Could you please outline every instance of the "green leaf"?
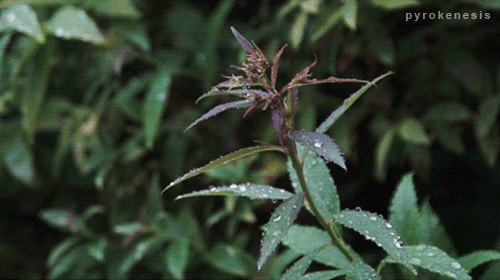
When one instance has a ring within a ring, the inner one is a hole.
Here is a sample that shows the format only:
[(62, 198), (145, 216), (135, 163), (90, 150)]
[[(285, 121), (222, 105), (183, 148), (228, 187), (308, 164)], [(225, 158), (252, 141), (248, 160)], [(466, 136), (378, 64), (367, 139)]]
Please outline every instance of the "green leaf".
[(66, 4), (71, 1), (76, 1), (74, 0), (2, 0), (0, 4), (0, 8), (4, 8), (12, 6), (21, 4), (25, 4), (33, 6), (37, 6), (56, 5), (61, 5)]
[(176, 197), (176, 200), (189, 197), (204, 196), (242, 196), (247, 197), (251, 199), (287, 199), (294, 195), (293, 194), (285, 190), (271, 187), (266, 185), (259, 185), (250, 183), (242, 184), (234, 184), (234, 183), (229, 186), (215, 187), (210, 187), (210, 189), (201, 191), (194, 192)]
[(83, 240), (78, 236), (79, 237), (75, 236), (63, 240), (63, 241), (59, 243), (55, 246), (53, 247), (47, 259), (47, 266), (52, 267), (59, 261), (61, 257), (65, 254), (73, 247), (77, 244)]
[(34, 183), (35, 172), (34, 159), (32, 154), (28, 146), (24, 142), (20, 136), (16, 136), (8, 145), (3, 152), (3, 157), (5, 164), (12, 175), (17, 179), (21, 181), (26, 184), (30, 185)]
[(132, 247), (122, 260), (119, 269), (119, 273), (128, 273), (132, 268), (136, 264), (140, 261), (146, 256), (162, 248), (163, 244), (166, 242), (167, 238), (166, 236), (152, 236), (154, 237), (145, 238), (139, 241), (134, 245)]
[(19, 5), (13, 6), (3, 11), (0, 20), (0, 32), (7, 30), (15, 30), (19, 32), (23, 33), (34, 38), (40, 43), (45, 43), (45, 36), (43, 33), (36, 14), (34, 10), (30, 6), (23, 4)]
[(369, 83), (368, 83), (348, 98), (344, 100), (344, 103), (331, 114), (316, 130), (316, 132), (321, 133), (325, 133), (337, 120), (356, 100), (372, 86), (379, 81), (389, 75), (394, 73), (391, 71), (378, 77)]
[(500, 260), (500, 252), (495, 251), (491, 250), (479, 250), (481, 251), (476, 251), (461, 257), (459, 261), (463, 267), (463, 268), (469, 272), (476, 267), (487, 262), (489, 262), (495, 260)]
[(395, 229), (407, 243), (411, 245), (418, 244), (422, 241), (422, 234), (421, 230), (422, 226), (422, 222), (417, 204), (417, 198), (413, 182), (413, 173), (407, 173), (400, 182), (391, 201), (390, 214), (389, 222), (393, 225)]
[(395, 128), (389, 128), (377, 145), (375, 152), (375, 176), (381, 181), (385, 181), (386, 174), (389, 163), (389, 156), (392, 150), (393, 143), (396, 132)]
[(240, 158), (257, 153), (265, 151), (281, 151), (281, 147), (269, 146), (254, 146), (256, 147), (243, 148), (237, 151), (221, 157), (217, 159), (212, 161), (206, 165), (202, 167), (198, 168), (192, 170), (180, 177), (179, 177), (168, 185), (162, 192), (166, 191), (166, 190), (175, 185), (185, 180), (205, 172), (215, 167), (223, 165)]
[(499, 149), (500, 149), (500, 134), (498, 130), (494, 129), (490, 131), (490, 132), (486, 137), (478, 139), (480, 149), (484, 158), (485, 158), (486, 163), (492, 168), (495, 164)]
[(152, 83), (144, 102), (143, 113), (144, 132), (146, 140), (146, 147), (150, 149), (152, 148), (162, 119), (164, 110), (170, 93), (171, 75), (171, 71), (163, 69), (157, 73)]
[(342, 9), (337, 9), (328, 15), (326, 21), (320, 25), (311, 37), (311, 41), (314, 43), (315, 42), (320, 38), (327, 32), (337, 24), (339, 23), (342, 18), (344, 14), (344, 10)]
[(479, 115), (476, 122), (475, 127), (476, 133), (479, 138), (483, 138), (486, 137), (498, 116), (500, 109), (500, 96), (492, 97), (488, 98), (482, 102), (479, 108)]
[[(88, 252), (87, 244), (82, 244), (73, 248), (69, 251), (56, 262), (50, 271), (47, 277), (49, 279), (53, 279), (58, 278), (67, 272), (73, 269), (73, 274), (80, 268), (86, 269), (95, 260)], [(89, 260), (91, 261), (89, 264)]]
[(192, 208), (184, 207), (180, 210), (178, 220), (184, 230), (187, 234), (187, 236), (190, 240), (191, 246), (192, 246), (200, 251), (206, 250), (205, 240), (204, 240), (201, 227), (199, 222), (197, 218), (193, 213), (191, 209)]
[(313, 251), (300, 259), (291, 267), (282, 276), (280, 279), (287, 280), (296, 280), (298, 279), (304, 274), (311, 264), (315, 255), (316, 251)]
[(114, 232), (115, 233), (123, 235), (131, 235), (135, 234), (140, 231), (145, 230), (144, 225), (139, 222), (132, 222), (134, 223), (121, 224), (114, 226), (113, 230)]
[(460, 125), (443, 122), (438, 122), (433, 125), (435, 133), (437, 137), (438, 142), (442, 144), (444, 147), (450, 151), (461, 155), (465, 153), (465, 146), (462, 140), (461, 136), (464, 130), (464, 127)]
[(426, 113), (425, 118), (432, 121), (439, 121), (451, 123), (456, 122), (466, 121), (470, 119), (470, 113), (468, 108), (464, 105), (457, 102), (445, 102), (443, 103), (439, 103), (435, 105)]
[(290, 29), (290, 36), (289, 34), (291, 44), (294, 49), (298, 49), (302, 41), (308, 19), (308, 13), (306, 12), (301, 12), (295, 19), (295, 20)]
[(256, 267), (255, 262), (252, 256), (244, 251), (236, 247), (221, 244), (217, 244), (206, 256), (206, 260), (215, 267), (225, 272), (241, 277), (248, 278), (251, 276), (256, 275)]
[(87, 15), (85, 11), (71, 6), (67, 6), (58, 10), (46, 24), (45, 29), (56, 36), (68, 39), (76, 39), (97, 44), (101, 44), (105, 42), (104, 38), (101, 34), (95, 22)]
[(87, 247), (89, 255), (91, 255), (96, 260), (100, 262), (104, 262), (105, 260), (104, 255), (105, 257), (105, 251), (108, 244), (108, 242), (106, 238), (103, 237), (98, 239), (93, 243), (88, 244), (88, 247)]
[(148, 189), (148, 193), (147, 218), (148, 222), (152, 223), (157, 220), (156, 219), (157, 215), (162, 212), (164, 207), (162, 198), (160, 190), (160, 182), (159, 175), (158, 173), (153, 175), (150, 185)]
[(88, 0), (84, 2), (84, 5), (89, 7), (95, 10), (99, 13), (107, 15), (116, 17), (135, 18), (139, 18), (141, 14), (135, 7), (132, 0), (102, 0), (98, 1), (92, 0)]
[(362, 280), (369, 279), (376, 280), (381, 279), (381, 278), (372, 267), (365, 263), (360, 261), (357, 261), (353, 263), (351, 268), (348, 272), (346, 276), (346, 280), (357, 280), (364, 279)]
[[(332, 220), (333, 216), (340, 211), (340, 201), (335, 184), (329, 170), (324, 161), (315, 154), (309, 152), (304, 161), (303, 170), (306, 183), (308, 186), (314, 201), (320, 212), (325, 218), (327, 220)], [(292, 166), (291, 160), (289, 158), (288, 163), (289, 175), (296, 193), (302, 193), (299, 180), (295, 171)], [(304, 149), (299, 149), (302, 147), (298, 145), (298, 155), (303, 154)]]
[(348, 27), (352, 30), (356, 30), (357, 16), (358, 5), (357, 0), (347, 0), (342, 8), (344, 12), (343, 17), (344, 21)]
[(328, 135), (321, 133), (315, 132), (303, 131), (295, 131), (289, 134), (293, 140), (306, 147), (321, 157), (328, 162), (332, 162), (347, 170), (344, 159), (340, 150), (338, 146)]
[(438, 216), (434, 211), (431, 206), (427, 198), (422, 204), (420, 213), (422, 221), (422, 237), (423, 243), (435, 246), (448, 253), (452, 257), (457, 255), (456, 249), (454, 247), (450, 237), (448, 235)]
[(278, 206), (271, 216), (269, 221), (265, 227), (265, 234), (261, 242), (261, 254), (258, 263), (258, 269), (260, 270), (268, 258), (277, 247), (283, 237), (287, 234), (288, 230), (292, 225), (301, 209), (304, 204), (304, 197), (303, 193), (298, 193)]
[(487, 71), (481, 63), (470, 50), (452, 49), (445, 52), (443, 64), (444, 69), (453, 77), (459, 81), (468, 91), (478, 94), (485, 86), (483, 78), (483, 74)]
[(150, 51), (151, 47), (150, 40), (147, 31), (146, 27), (138, 22), (121, 22), (113, 26), (113, 28), (118, 36), (134, 44), (140, 48), (145, 51)]
[(381, 7), (385, 9), (397, 9), (420, 5), (419, 1), (415, 0), (371, 0), (372, 4)]
[(185, 238), (183, 238), (175, 241), (171, 244), (170, 244), (166, 252), (166, 259), (167, 267), (168, 271), (174, 275), (176, 279), (184, 279), (184, 272), (188, 262), (189, 254), (189, 241)]
[(298, 253), (293, 250), (287, 248), (284, 252), (273, 259), (273, 264), (268, 275), (269, 280), (270, 279), (279, 279), (279, 278), (283, 273), (286, 268), (291, 265), (292, 262), (298, 258), (301, 254)]
[(80, 218), (71, 213), (67, 210), (59, 209), (47, 209), (49, 210), (44, 210), (39, 213), (39, 217), (50, 225), (61, 230), (73, 232), (77, 230), (80, 222)]
[(337, 222), (347, 227), (352, 229), (365, 236), (366, 239), (375, 242), (378, 246), (383, 248), (388, 254), (392, 256), (405, 266), (412, 272), (415, 274), (417, 273), (415, 269), (410, 262), (408, 254), (404, 248), (403, 243), (391, 224), (381, 217), (369, 212), (358, 210), (344, 210), (335, 216)]
[[(445, 276), (455, 279), (461, 279), (465, 280), (472, 279), (467, 273), (467, 272), (458, 261), (450, 257), (444, 252), (433, 246), (421, 244), (417, 246), (414, 245), (405, 247), (408, 254), (411, 259), (411, 263), (414, 265)], [(381, 262), (381, 266), (385, 263), (395, 263), (393, 256), (389, 256)]]
[[(325, 231), (315, 227), (296, 225), (296, 224), (291, 227), (281, 241), (286, 246), (298, 253), (305, 254), (312, 252), (315, 248), (319, 248), (327, 244), (331, 243), (331, 238)], [(347, 259), (343, 253), (335, 246), (331, 245), (320, 250), (314, 257), (315, 261), (330, 266), (338, 268), (347, 268), (352, 265), (349, 259)]]
[(302, 280), (318, 280), (331, 279), (347, 274), (348, 270), (328, 270), (324, 271), (321, 271), (309, 273), (305, 274), (298, 279)]
[(402, 138), (411, 143), (425, 145), (429, 145), (430, 139), (427, 134), (423, 125), (418, 119), (410, 118), (403, 121), (399, 127), (399, 133)]

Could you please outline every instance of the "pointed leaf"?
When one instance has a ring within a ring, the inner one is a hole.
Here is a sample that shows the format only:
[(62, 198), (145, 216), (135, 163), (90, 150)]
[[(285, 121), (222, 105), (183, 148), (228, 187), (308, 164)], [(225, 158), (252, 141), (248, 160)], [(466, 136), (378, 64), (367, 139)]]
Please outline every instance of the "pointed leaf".
[(146, 147), (150, 149), (152, 148), (162, 119), (164, 110), (170, 93), (171, 75), (171, 71), (165, 69), (158, 72), (151, 85), (143, 104), (143, 117), (144, 133), (146, 140)]
[(410, 118), (403, 121), (399, 127), (399, 133), (402, 138), (409, 142), (417, 144), (425, 145), (429, 145), (430, 139), (426, 132), (424, 127), (422, 123), (418, 120), (413, 118)]
[(39, 212), (39, 217), (50, 225), (61, 230), (73, 232), (77, 230), (80, 219), (68, 211), (63, 209), (47, 209)]
[(399, 233), (408, 245), (420, 244), (422, 240), (422, 231), (421, 233), (422, 222), (417, 204), (417, 198), (413, 181), (413, 173), (408, 173), (403, 178), (398, 185), (393, 198), (391, 202), (389, 222), (393, 225), (395, 230)]
[(355, 261), (352, 265), (351, 269), (349, 271), (346, 276), (346, 280), (365, 280), (369, 279), (376, 280), (382, 279), (381, 278), (372, 267), (365, 263), (360, 261)]
[(356, 30), (357, 16), (358, 4), (357, 0), (347, 0), (344, 5), (342, 9), (344, 10), (343, 17), (344, 21), (348, 27), (352, 30)]
[(223, 165), (240, 158), (257, 153), (265, 151), (279, 151), (283, 150), (279, 147), (271, 146), (254, 146), (256, 147), (243, 148), (239, 150), (224, 156), (212, 161), (206, 165), (202, 167), (194, 169), (173, 181), (161, 192), (163, 192), (169, 188), (185, 180), (205, 172), (209, 170), (218, 166)]
[(233, 34), (241, 46), (247, 53), (247, 54), (251, 54), (255, 52), (257, 52), (256, 51), (253, 45), (244, 37), (232, 26), (230, 27)]
[(309, 273), (305, 274), (298, 279), (300, 280), (320, 280), (331, 279), (347, 274), (348, 270), (328, 270), (324, 271), (321, 271)]
[(404, 8), (412, 6), (416, 6), (420, 5), (419, 1), (417, 0), (371, 0), (372, 4), (378, 6), (379, 6), (385, 9), (397, 9)]
[(182, 238), (182, 239), (174, 241), (173, 243), (169, 245), (166, 254), (166, 258), (167, 268), (169, 272), (173, 274), (176, 279), (184, 279), (184, 273), (186, 266), (188, 262), (189, 254), (189, 243), (186, 238)]
[(93, 19), (89, 17), (85, 11), (71, 6), (67, 6), (58, 10), (49, 21), (46, 23), (45, 28), (48, 32), (53, 33), (55, 36), (67, 39), (75, 39), (98, 44), (104, 43), (105, 41)]
[(491, 97), (482, 102), (479, 109), (479, 115), (477, 119), (475, 129), (476, 127), (476, 133), (480, 138), (484, 138), (489, 132), (494, 123), (498, 116), (500, 109), (500, 95), (495, 97)]
[(352, 210), (344, 210), (335, 216), (337, 222), (347, 227), (352, 229), (365, 236), (365, 238), (374, 242), (385, 250), (388, 254), (392, 256), (409, 269), (412, 273), (416, 274), (417, 272), (410, 262), (408, 254), (404, 248), (403, 243), (391, 224), (381, 217), (369, 212), (358, 210), (360, 211)]
[(242, 184), (234, 184), (234, 183), (229, 186), (215, 187), (210, 187), (210, 189), (201, 191), (194, 192), (176, 197), (176, 200), (184, 198), (200, 196), (242, 196), (247, 197), (251, 199), (287, 199), (294, 195), (293, 194), (285, 190), (271, 187), (266, 185), (259, 185), (250, 183)]
[(258, 269), (260, 270), (267, 259), (277, 247), (282, 238), (286, 235), (293, 222), (294, 222), (304, 203), (304, 196), (302, 193), (298, 193), (278, 206), (271, 216), (270, 220), (266, 225), (265, 234), (261, 242), (261, 254), (258, 261)]
[(47, 266), (52, 267), (72, 248), (77, 244), (83, 240), (80, 236), (74, 236), (66, 239), (54, 246), (50, 253), (50, 254), (47, 259)]
[(442, 145), (448, 150), (455, 153), (462, 155), (465, 153), (465, 146), (462, 140), (461, 136), (464, 130), (464, 127), (460, 125), (444, 122), (437, 122), (433, 124), (435, 134), (436, 134), (438, 142)]
[[(467, 273), (467, 272), (458, 261), (450, 257), (444, 252), (433, 246), (420, 244), (420, 245), (405, 246), (407, 253), (411, 259), (411, 263), (414, 265), (445, 276), (455, 279), (463, 279), (465, 280), (472, 279)], [(397, 263), (392, 256), (389, 256), (381, 262), (381, 266), (385, 263)]]
[(379, 142), (375, 150), (375, 176), (381, 181), (385, 181), (386, 173), (389, 163), (389, 155), (392, 149), (391, 148), (396, 132), (395, 128), (390, 128), (385, 134)]
[(422, 221), (422, 230), (421, 230), (423, 238), (422, 239), (424, 244), (433, 245), (448, 253), (449, 255), (453, 257), (457, 255), (457, 252), (453, 245), (453, 244), (443, 225), (440, 221), (439, 217), (432, 208), (429, 202), (429, 199), (425, 199), (422, 205), (420, 213)]
[(275, 88), (278, 72), (280, 60), (282, 54), (284, 50), (288, 45), (286, 43), (278, 52), (275, 56), (273, 60), (273, 63), (271, 69), (271, 87), (274, 88)]
[(213, 87), (212, 90), (204, 94), (197, 99), (196, 102), (197, 103), (202, 99), (206, 97), (214, 96), (227, 95), (232, 95), (245, 98), (250, 100), (254, 100), (254, 95), (252, 94), (256, 94), (262, 96), (269, 96), (268, 92), (262, 90), (252, 89), (242, 88), (244, 89), (233, 89), (221, 90), (217, 87)]
[(495, 251), (491, 250), (482, 250), (478, 251), (475, 251), (460, 258), (459, 261), (463, 268), (469, 272), (476, 267), (487, 262), (489, 262), (495, 260), (500, 260), (500, 252)]
[(247, 278), (251, 278), (250, 276), (256, 275), (255, 266), (255, 262), (252, 256), (239, 248), (227, 245), (217, 244), (206, 256), (206, 260), (211, 264), (217, 268), (223, 271), (240, 277)]
[(332, 162), (338, 165), (347, 171), (347, 168), (345, 164), (345, 160), (338, 146), (328, 135), (321, 133), (315, 132), (303, 131), (295, 131), (290, 133), (290, 137), (297, 142), (314, 152), (328, 162)]
[(326, 22), (322, 23), (311, 36), (311, 42), (315, 42), (320, 38), (327, 32), (337, 24), (339, 23), (342, 18), (344, 14), (344, 10), (342, 9), (334, 9), (330, 14), (326, 16)]
[(147, 220), (151, 224), (155, 221), (158, 214), (162, 212), (164, 207), (163, 202), (160, 191), (160, 181), (158, 173), (152, 176), (151, 182), (148, 189)]
[(283, 126), (285, 121), (284, 119), (283, 108), (280, 102), (276, 107), (272, 108), (271, 113), (272, 124), (273, 130), (279, 141), (281, 146), (283, 146), (285, 142), (285, 138), (283, 132)]
[(316, 251), (314, 251), (310, 253), (303, 257), (287, 270), (285, 274), (284, 273), (280, 279), (287, 280), (296, 280), (298, 279), (304, 274), (311, 264), (315, 255)]
[(331, 114), (316, 130), (316, 132), (325, 133), (346, 110), (365, 92), (372, 86), (379, 81), (389, 75), (394, 73), (391, 71), (378, 77), (369, 83), (368, 83), (348, 98), (344, 100), (344, 103)]
[(16, 136), (8, 145), (3, 152), (3, 159), (7, 168), (12, 175), (17, 179), (28, 185), (32, 184), (34, 182), (35, 174), (35, 165), (33, 155), (29, 148), (20, 136)]
[(45, 36), (42, 32), (37, 16), (35, 12), (30, 6), (23, 4), (19, 5), (13, 6), (3, 11), (0, 20), (0, 32), (12, 29), (24, 33), (29, 36), (31, 36), (35, 39), (40, 43), (45, 43)]
[(233, 108), (239, 109), (248, 107), (253, 104), (251, 100), (241, 100), (239, 101), (229, 102), (224, 104), (218, 105), (213, 108), (190, 124), (184, 131), (185, 132), (200, 122), (216, 115), (226, 110)]
[(303, 11), (301, 13), (297, 15), (290, 29), (290, 32), (289, 36), (292, 47), (296, 50), (299, 48), (301, 41), (302, 43), (303, 36), (305, 32), (305, 28), (307, 24), (309, 15), (307, 12)]

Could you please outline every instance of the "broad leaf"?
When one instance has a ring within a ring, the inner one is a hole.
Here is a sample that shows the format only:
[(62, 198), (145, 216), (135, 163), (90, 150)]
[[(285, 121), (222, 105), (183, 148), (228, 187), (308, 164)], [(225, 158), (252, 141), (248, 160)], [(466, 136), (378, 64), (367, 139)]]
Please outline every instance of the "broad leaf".
[(228, 273), (244, 278), (250, 278), (255, 275), (256, 275), (255, 262), (252, 256), (239, 248), (227, 245), (219, 244), (214, 246), (212, 250), (206, 254), (206, 260), (216, 268)]
[(46, 23), (45, 28), (48, 32), (53, 33), (55, 36), (67, 39), (75, 39), (98, 44), (101, 44), (105, 42), (104, 38), (101, 34), (95, 22), (89, 17), (85, 11), (71, 6), (67, 6), (58, 10), (49, 21)]
[(190, 124), (184, 131), (185, 132), (200, 122), (216, 115), (226, 110), (233, 108), (239, 109), (248, 107), (252, 104), (252, 100), (242, 100), (238, 101), (230, 102), (224, 104), (218, 105), (213, 108)]
[(300, 259), (291, 267), (282, 276), (280, 279), (287, 280), (296, 280), (300, 278), (306, 271), (311, 264), (316, 251), (313, 251)]
[(325, 133), (346, 110), (365, 92), (372, 86), (379, 81), (389, 75), (394, 73), (393, 72), (389, 72), (382, 75), (370, 82), (365, 85), (360, 89), (349, 97), (350, 98), (345, 99), (343, 104), (333, 112), (316, 130), (316, 132), (321, 133)]
[(481, 250), (479, 251), (475, 251), (471, 253), (460, 258), (459, 261), (463, 268), (469, 272), (476, 267), (487, 262), (489, 262), (495, 260), (500, 260), (500, 252), (495, 251), (491, 250)]
[(301, 209), (304, 204), (304, 196), (302, 193), (298, 193), (278, 206), (271, 216), (269, 221), (265, 227), (265, 234), (261, 242), (261, 254), (258, 261), (258, 269), (260, 270), (267, 259), (277, 247), (283, 237), (287, 234), (288, 230), (292, 225)]
[(358, 210), (344, 210), (335, 216), (337, 222), (356, 231), (365, 236), (366, 239), (375, 242), (380, 247), (384, 249), (388, 254), (392, 256), (416, 275), (416, 271), (410, 262), (408, 254), (404, 248), (403, 243), (391, 224), (381, 217), (369, 212)]
[(418, 120), (413, 118), (410, 118), (403, 121), (399, 127), (399, 133), (402, 138), (411, 143), (425, 145), (429, 145), (430, 139), (426, 132), (424, 127), (422, 123)]
[(372, 267), (365, 263), (361, 261), (357, 261), (353, 263), (351, 268), (348, 272), (346, 276), (346, 280), (365, 280), (369, 279), (376, 280), (382, 279), (381, 278)]
[(295, 131), (290, 133), (290, 137), (297, 142), (306, 147), (320, 156), (328, 162), (333, 162), (341, 167), (345, 170), (347, 170), (345, 163), (345, 161), (339, 148), (329, 136), (325, 134), (316, 132), (300, 131)]
[(152, 148), (161, 122), (165, 106), (169, 97), (171, 80), (171, 71), (167, 70), (160, 70), (157, 74), (152, 83), (144, 101), (143, 114), (144, 133), (146, 140), (146, 147), (150, 149)]
[(226, 164), (230, 162), (246, 156), (265, 151), (279, 151), (283, 150), (279, 147), (271, 146), (254, 146), (256, 147), (244, 148), (237, 151), (221, 157), (217, 159), (212, 161), (206, 165), (202, 167), (198, 168), (192, 170), (170, 183), (162, 192), (175, 185), (185, 180), (205, 172), (213, 168)]
[(23, 4), (19, 5), (13, 6), (3, 11), (0, 20), (0, 32), (7, 30), (15, 30), (23, 33), (34, 38), (40, 43), (45, 43), (45, 36), (43, 33), (36, 14), (34, 10), (30, 6)]
[(409, 245), (419, 244), (422, 240), (422, 230), (421, 232), (422, 222), (417, 204), (417, 198), (413, 182), (413, 173), (408, 173), (402, 179), (397, 188), (391, 203), (389, 221), (394, 227), (394, 228)]
[[(472, 278), (467, 274), (467, 270), (463, 268), (461, 264), (436, 247), (428, 245), (420, 245), (414, 246), (405, 246), (407, 252), (411, 260), (411, 264), (454, 279), (462, 279), (467, 280)], [(386, 263), (397, 263), (392, 256), (389, 256), (381, 262), (380, 266), (382, 266)]]
[(184, 198), (200, 196), (242, 196), (247, 197), (251, 199), (287, 199), (294, 195), (293, 194), (285, 190), (271, 187), (266, 185), (260, 185), (249, 183), (244, 184), (231, 184), (230, 186), (214, 187), (209, 188), (211, 189), (200, 191), (194, 192), (176, 197), (176, 200)]

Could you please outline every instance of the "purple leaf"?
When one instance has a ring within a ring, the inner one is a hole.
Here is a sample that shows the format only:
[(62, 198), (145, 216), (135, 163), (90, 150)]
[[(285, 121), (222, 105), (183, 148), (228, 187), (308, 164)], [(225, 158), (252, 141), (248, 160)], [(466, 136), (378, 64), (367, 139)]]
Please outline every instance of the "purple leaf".
[(216, 106), (206, 113), (197, 119), (186, 128), (184, 132), (185, 132), (195, 125), (200, 122), (216, 115), (228, 109), (233, 108), (239, 109), (248, 107), (252, 104), (252, 100), (239, 100), (241, 101), (236, 101), (223, 104)]
[(233, 27), (231, 25), (231, 30), (237, 40), (243, 49), (249, 54), (256, 52), (256, 51), (252, 44), (244, 37)]
[(272, 124), (274, 132), (278, 138), (280, 145), (284, 145), (285, 139), (284, 140), (283, 130), (284, 118), (281, 103), (277, 103), (280, 104), (272, 109), (271, 114), (272, 120)]

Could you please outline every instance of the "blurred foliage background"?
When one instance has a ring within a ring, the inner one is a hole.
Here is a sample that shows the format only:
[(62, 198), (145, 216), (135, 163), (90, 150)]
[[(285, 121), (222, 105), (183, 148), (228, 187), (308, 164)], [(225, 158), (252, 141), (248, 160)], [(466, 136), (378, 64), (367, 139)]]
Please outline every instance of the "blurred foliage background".
[[(254, 145), (253, 139), (276, 143), (268, 111), (255, 111), (242, 119), (243, 110), (228, 111), (183, 133), (188, 124), (219, 102), (216, 97), (194, 104), (198, 97), (235, 70), (228, 66), (242, 64), (245, 55), (230, 32), (230, 25), (261, 47), (270, 59), (281, 46), (289, 42), (282, 59), (278, 88), (318, 57), (313, 76), (320, 79), (332, 76), (370, 80), (390, 70), (395, 72), (362, 97), (329, 131), (345, 154), (349, 173), (331, 165), (343, 208), (361, 208), (386, 215), (393, 188), (406, 170), (416, 171), (418, 196), (429, 200), (437, 211), (459, 254), (486, 248), (500, 249), (500, 169), (498, 164), (500, 91), (500, 2), (476, 0), (386, 0), (194, 1), (114, 0), (0, 0), (0, 278), (202, 278), (219, 279), (255, 277), (261, 227), (277, 204), (229, 197), (198, 198), (172, 201), (181, 193), (234, 182), (257, 182), (290, 189), (284, 156), (273, 154), (251, 157), (193, 179), (160, 195), (160, 191), (171, 181), (191, 169), (239, 148)], [(325, 85), (301, 88), (297, 129), (312, 130), (360, 86), (353, 84)], [(385, 254), (355, 234), (346, 231), (346, 238), (368, 263), (374, 264)], [(264, 268), (260, 276), (271, 279), (278, 277), (297, 255), (286, 251), (275, 255), (273, 265)], [(500, 274), (499, 264), (483, 265), (472, 273), (486, 278)], [(302, 224), (311, 223), (307, 212), (298, 217)]]

